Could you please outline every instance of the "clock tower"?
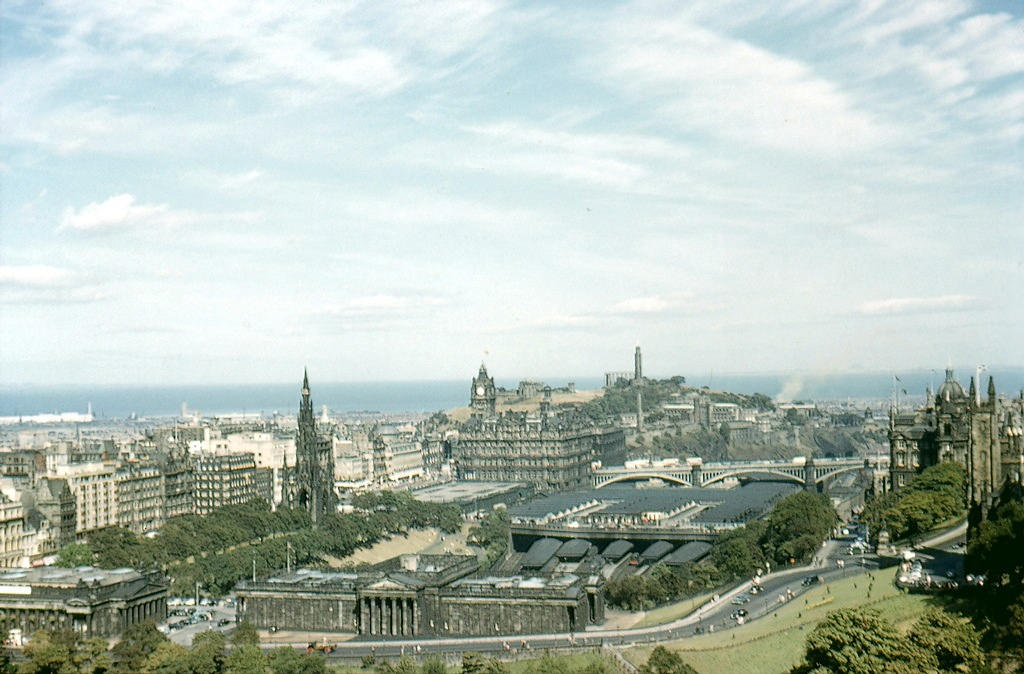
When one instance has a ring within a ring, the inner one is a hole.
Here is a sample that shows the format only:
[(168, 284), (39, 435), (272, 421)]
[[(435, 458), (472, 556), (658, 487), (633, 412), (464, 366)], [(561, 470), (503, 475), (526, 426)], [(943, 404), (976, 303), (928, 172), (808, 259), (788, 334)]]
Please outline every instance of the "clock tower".
[(496, 390), (493, 378), (488, 375), (485, 365), (481, 364), (478, 374), (473, 380), (471, 386), (471, 393), (470, 406), (474, 414), (480, 414), (488, 416), (493, 416), (496, 412)]

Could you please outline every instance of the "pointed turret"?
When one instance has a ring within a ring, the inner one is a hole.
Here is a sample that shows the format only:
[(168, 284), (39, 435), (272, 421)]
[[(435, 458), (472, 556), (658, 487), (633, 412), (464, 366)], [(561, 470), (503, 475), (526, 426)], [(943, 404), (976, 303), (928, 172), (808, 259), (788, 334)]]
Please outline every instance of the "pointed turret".
[(308, 369), (304, 367), (304, 374), (302, 388), (302, 395), (309, 395), (310, 389), (308, 378)]
[(988, 396), (988, 400), (990, 403), (996, 401), (996, 390), (993, 376), (990, 375), (988, 383), (988, 388), (987, 392)]
[(978, 399), (978, 393), (976, 385), (976, 378), (972, 377), (970, 380), (970, 385), (969, 389), (968, 396), (972, 405), (977, 403)]

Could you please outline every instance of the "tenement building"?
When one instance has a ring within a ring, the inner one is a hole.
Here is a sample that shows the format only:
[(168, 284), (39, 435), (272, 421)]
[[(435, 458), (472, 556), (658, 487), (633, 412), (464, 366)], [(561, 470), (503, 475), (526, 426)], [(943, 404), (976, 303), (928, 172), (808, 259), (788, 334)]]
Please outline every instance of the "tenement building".
[(951, 368), (947, 368), (943, 384), (935, 395), (929, 390), (925, 406), (908, 413), (893, 409), (890, 415), (890, 476), (892, 488), (898, 489), (906, 485), (913, 476), (928, 467), (944, 461), (954, 461), (964, 466), (967, 474), (967, 495), (973, 521), (982, 516), (1006, 480), (1021, 482), (1024, 462), (1024, 394), (1010, 400), (997, 396), (994, 380), (989, 377), (987, 395), (983, 400), (976, 380), (972, 379), (967, 393), (955, 378)]
[(202, 453), (194, 456), (193, 471), (193, 481), (194, 513), (204, 515), (220, 507), (247, 503), (259, 497), (256, 465), (252, 454)]
[(473, 555), (402, 555), (360, 572), (329, 572), (301, 569), (255, 582), (244, 582), (235, 588), (239, 599), (239, 617), (263, 629), (274, 627), (291, 630), (350, 633), (380, 638), (418, 636), (475, 636), (579, 631), (604, 619), (604, 587), (600, 574), (583, 578), (569, 573), (544, 578), (508, 577), (475, 577), (479, 564)]
[(89, 567), (70, 569), (43, 566), (26, 569), (12, 569), (0, 574), (0, 630), (6, 635), (11, 629), (19, 629), (27, 636), (40, 629), (69, 630), (86, 637), (112, 638), (118, 636), (128, 627), (149, 620), (160, 622), (166, 618), (167, 581), (159, 572), (141, 572), (130, 569), (102, 570)]
[(508, 412), (499, 417), (473, 418), (463, 426), (453, 446), (453, 454), (459, 479), (472, 480), (531, 483), (540, 491), (553, 492), (589, 485), (591, 462), (598, 461), (611, 465), (623, 463), (625, 456), (624, 431), (620, 428), (596, 425), (575, 414), (537, 415)]

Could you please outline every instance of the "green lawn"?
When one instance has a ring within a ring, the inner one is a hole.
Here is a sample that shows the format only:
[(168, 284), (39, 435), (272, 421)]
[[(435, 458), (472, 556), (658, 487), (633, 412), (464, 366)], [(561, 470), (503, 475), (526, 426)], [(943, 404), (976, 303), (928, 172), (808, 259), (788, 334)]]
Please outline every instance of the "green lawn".
[(707, 602), (712, 597), (714, 593), (708, 592), (671, 604), (659, 607), (646, 612), (645, 617), (633, 627), (645, 627), (667, 623), (688, 615)]
[[(830, 611), (840, 608), (868, 605), (880, 611), (885, 617), (901, 627), (907, 626), (925, 610), (927, 598), (921, 595), (904, 594), (892, 585), (892, 570), (883, 570), (869, 575), (863, 575), (835, 582), (812, 590), (778, 609), (771, 617), (762, 618), (742, 627), (715, 634), (706, 634), (663, 644), (668, 648), (679, 651), (686, 662), (702, 673), (740, 671), (751, 674), (779, 674), (787, 671), (801, 660), (807, 633)], [(634, 664), (644, 663), (653, 646), (630, 648), (623, 653)]]

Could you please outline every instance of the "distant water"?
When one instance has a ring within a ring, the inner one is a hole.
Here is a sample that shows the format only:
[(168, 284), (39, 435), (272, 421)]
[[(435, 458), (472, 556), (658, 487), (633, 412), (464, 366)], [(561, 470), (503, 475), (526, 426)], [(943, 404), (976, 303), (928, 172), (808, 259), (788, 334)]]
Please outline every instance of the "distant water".
[[(283, 384), (203, 386), (115, 387), (56, 387), (0, 385), (0, 416), (76, 411), (84, 412), (90, 402), (97, 418), (124, 418), (134, 413), (140, 417), (178, 415), (184, 401), (190, 411), (199, 411), (206, 416), (235, 413), (295, 413), (299, 399), (299, 382)], [(313, 383), (312, 396), (316, 411), (323, 405), (335, 412), (432, 412), (467, 405), (470, 392), (470, 378), (462, 380), (391, 382)], [(893, 379), (890, 373), (827, 375), (689, 375), (688, 384), (748, 394), (760, 392), (775, 398), (782, 393), (787, 400), (884, 399), (892, 394)], [(911, 395), (920, 397), (930, 382), (937, 387), (943, 379), (943, 371), (921, 371), (900, 373), (899, 386)], [(999, 392), (1014, 394), (1024, 388), (1024, 368), (993, 368)], [(600, 388), (604, 378), (579, 377), (572, 380), (580, 390)], [(518, 379), (496, 380), (497, 385), (514, 390)], [(544, 378), (551, 387), (565, 385), (567, 378)], [(958, 379), (967, 389), (969, 372), (958, 371)]]

